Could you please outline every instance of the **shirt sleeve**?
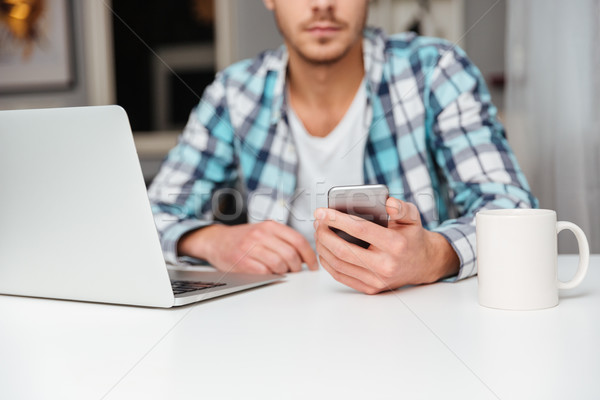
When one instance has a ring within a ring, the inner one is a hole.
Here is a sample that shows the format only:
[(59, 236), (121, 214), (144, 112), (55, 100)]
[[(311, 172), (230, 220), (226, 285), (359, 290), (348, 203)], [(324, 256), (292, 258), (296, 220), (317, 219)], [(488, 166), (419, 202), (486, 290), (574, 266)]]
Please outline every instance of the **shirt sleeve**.
[(504, 129), (496, 118), (496, 109), (491, 102), (491, 98), (480, 72), (467, 58), (463, 51), (454, 45), (442, 49), (439, 60), (431, 75), (429, 93), (427, 97), (432, 129), (429, 138), (433, 156), (440, 170), (442, 178), (447, 184), (450, 204), (456, 213), (456, 218), (444, 221), (433, 230), (443, 235), (453, 247), (460, 260), (459, 274), (449, 280), (456, 280), (477, 274), (476, 253), (475, 214), (481, 209), (508, 208), (526, 208), (537, 207), (537, 201), (531, 193), (527, 182), (506, 139)]
[(176, 146), (168, 154), (150, 187), (148, 193), (165, 260), (174, 264), (187, 264), (187, 258), (178, 257), (177, 246), (179, 239), (186, 233), (214, 223), (214, 214), (212, 209), (213, 195), (216, 190), (225, 187), (232, 187), (237, 177), (237, 163), (233, 146), (234, 133), (226, 105), (225, 86), (218, 75), (216, 81), (206, 89), (200, 103), (191, 113), (187, 124)]

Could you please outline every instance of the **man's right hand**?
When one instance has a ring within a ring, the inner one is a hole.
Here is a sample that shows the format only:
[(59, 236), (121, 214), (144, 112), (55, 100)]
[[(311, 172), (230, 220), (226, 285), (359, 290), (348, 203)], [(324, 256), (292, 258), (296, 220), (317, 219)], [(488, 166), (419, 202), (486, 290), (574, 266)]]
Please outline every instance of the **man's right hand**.
[(249, 273), (272, 273), (283, 274), (289, 272), (296, 272), (302, 270), (302, 263), (306, 263), (309, 269), (314, 270), (318, 269), (318, 263), (315, 253), (306, 239), (290, 227), (274, 221), (266, 221), (258, 223), (231, 226), (219, 225), (212, 225), (186, 234), (178, 242), (178, 255), (183, 256), (190, 256), (205, 260), (218, 269), (223, 271)]

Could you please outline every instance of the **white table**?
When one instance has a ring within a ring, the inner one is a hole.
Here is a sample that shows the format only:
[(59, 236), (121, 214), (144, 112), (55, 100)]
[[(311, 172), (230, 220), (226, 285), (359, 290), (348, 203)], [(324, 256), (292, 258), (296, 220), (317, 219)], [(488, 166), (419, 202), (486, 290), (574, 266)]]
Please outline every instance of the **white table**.
[[(600, 256), (593, 256), (588, 276), (579, 288), (562, 293), (560, 305), (552, 309), (526, 312), (499, 311), (480, 307), (477, 302), (477, 279), (409, 288), (375, 296), (362, 295), (335, 282), (325, 271), (295, 273), (280, 283), (178, 309), (167, 310), (0, 296), (0, 399), (222, 399), (396, 398), (417, 399), (600, 399), (600, 289)], [(575, 269), (576, 257), (560, 256), (561, 276), (565, 280)]]

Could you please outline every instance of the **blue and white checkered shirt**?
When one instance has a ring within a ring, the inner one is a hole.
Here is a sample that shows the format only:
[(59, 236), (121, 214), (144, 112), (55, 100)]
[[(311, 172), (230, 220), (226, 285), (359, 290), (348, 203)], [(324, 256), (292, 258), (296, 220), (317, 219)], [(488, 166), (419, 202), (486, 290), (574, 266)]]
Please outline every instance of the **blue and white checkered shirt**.
[[(407, 33), (386, 37), (381, 30), (365, 29), (363, 50), (367, 87), (367, 121), (371, 121), (364, 156), (364, 179), (366, 184), (377, 183), (387, 184), (391, 196), (417, 204), (424, 227), (445, 236), (460, 257), (459, 279), (476, 274), (474, 214), (480, 209), (529, 207), (538, 206), (505, 138), (503, 127), (496, 119), (496, 110), (479, 71), (467, 58), (463, 51), (450, 43), (439, 39), (420, 37)], [(193, 111), (178, 144), (169, 154), (149, 190), (149, 194), (166, 261), (173, 263), (182, 263), (176, 252), (178, 239), (187, 232), (214, 223), (213, 194), (223, 188), (241, 188), (241, 195), (250, 222), (270, 219), (286, 223), (296, 188), (298, 158), (287, 121), (287, 107), (285, 99), (285, 77), (288, 55), (283, 46), (275, 51), (268, 51), (251, 60), (239, 62), (221, 72), (206, 90), (200, 103)]]

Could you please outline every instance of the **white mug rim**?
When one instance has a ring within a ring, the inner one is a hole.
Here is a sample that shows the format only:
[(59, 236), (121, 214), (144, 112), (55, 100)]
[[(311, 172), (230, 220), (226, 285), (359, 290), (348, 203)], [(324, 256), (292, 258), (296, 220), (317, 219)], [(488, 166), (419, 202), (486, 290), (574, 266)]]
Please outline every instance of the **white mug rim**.
[(519, 209), (496, 209), (482, 210), (477, 213), (477, 216), (493, 217), (512, 218), (535, 217), (542, 217), (555, 216), (556, 214), (555, 210), (545, 209), (517, 208)]

